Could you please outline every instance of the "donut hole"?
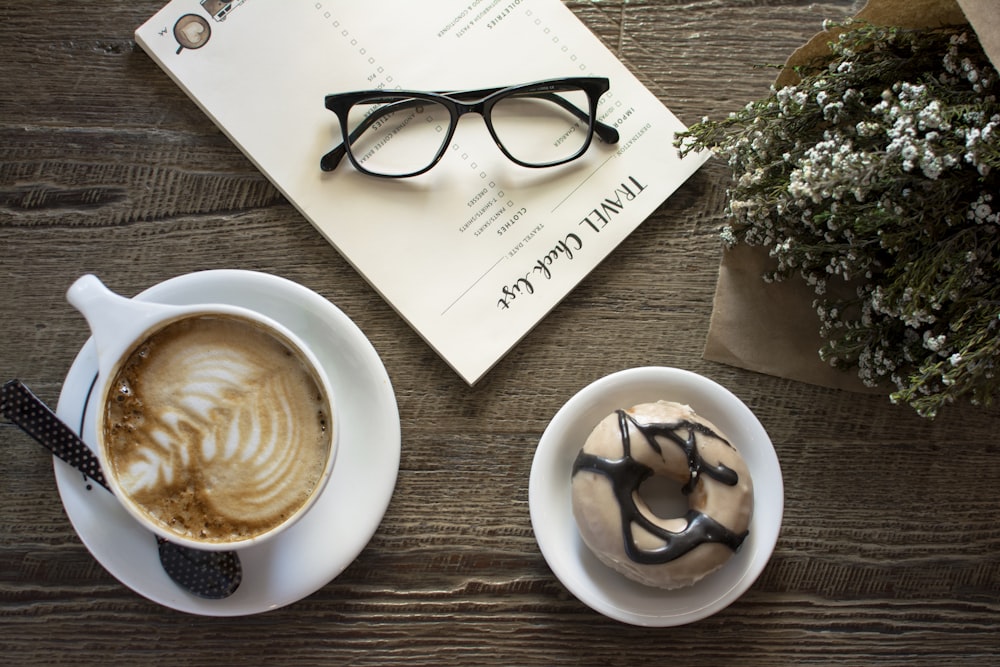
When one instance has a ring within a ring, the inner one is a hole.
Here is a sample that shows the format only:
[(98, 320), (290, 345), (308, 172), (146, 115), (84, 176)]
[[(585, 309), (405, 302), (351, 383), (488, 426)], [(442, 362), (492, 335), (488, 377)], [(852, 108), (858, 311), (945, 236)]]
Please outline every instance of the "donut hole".
[(646, 504), (654, 515), (662, 519), (676, 518), (685, 516), (689, 508), (689, 499), (682, 491), (682, 484), (672, 479), (658, 475), (653, 475), (647, 479), (639, 486), (638, 495)]

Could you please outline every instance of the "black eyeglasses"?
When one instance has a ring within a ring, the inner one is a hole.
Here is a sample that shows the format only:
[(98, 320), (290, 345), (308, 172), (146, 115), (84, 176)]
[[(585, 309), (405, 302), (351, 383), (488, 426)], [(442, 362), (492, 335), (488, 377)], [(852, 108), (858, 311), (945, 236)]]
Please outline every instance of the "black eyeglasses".
[(328, 95), (324, 105), (336, 114), (342, 130), (343, 142), (321, 158), (321, 167), (325, 172), (334, 170), (346, 154), (358, 171), (374, 176), (396, 178), (416, 176), (430, 170), (444, 156), (461, 115), (474, 112), (481, 114), (493, 139), (504, 155), (519, 165), (535, 168), (555, 166), (577, 159), (588, 149), (595, 133), (606, 143), (617, 143), (619, 136), (616, 129), (596, 119), (598, 100), (610, 87), (608, 78), (579, 77), (544, 81), (502, 88), (441, 93), (433, 92), (371, 90)]

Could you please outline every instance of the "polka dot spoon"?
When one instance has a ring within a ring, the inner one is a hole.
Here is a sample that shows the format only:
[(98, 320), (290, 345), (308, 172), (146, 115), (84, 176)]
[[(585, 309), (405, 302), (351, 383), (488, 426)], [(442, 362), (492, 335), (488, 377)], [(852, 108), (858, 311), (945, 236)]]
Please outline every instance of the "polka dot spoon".
[[(0, 412), (59, 458), (68, 463), (92, 480), (109, 490), (98, 460), (85, 443), (19, 380), (10, 380), (0, 388)], [(233, 594), (242, 581), (242, 568), (237, 554), (232, 551), (202, 551), (174, 544), (157, 536), (159, 556), (163, 568), (170, 578), (182, 588), (199, 597), (209, 599), (223, 599)]]

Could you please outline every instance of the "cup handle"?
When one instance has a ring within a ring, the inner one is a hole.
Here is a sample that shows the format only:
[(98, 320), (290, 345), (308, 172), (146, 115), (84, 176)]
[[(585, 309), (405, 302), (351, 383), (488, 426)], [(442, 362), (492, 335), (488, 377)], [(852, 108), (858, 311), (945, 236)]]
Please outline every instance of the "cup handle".
[(115, 293), (93, 274), (87, 274), (76, 280), (67, 291), (66, 298), (86, 319), (94, 339), (97, 351), (99, 372), (106, 373), (124, 351), (123, 347), (142, 336), (151, 326), (164, 317), (164, 312), (172, 307), (145, 302), (138, 302)]

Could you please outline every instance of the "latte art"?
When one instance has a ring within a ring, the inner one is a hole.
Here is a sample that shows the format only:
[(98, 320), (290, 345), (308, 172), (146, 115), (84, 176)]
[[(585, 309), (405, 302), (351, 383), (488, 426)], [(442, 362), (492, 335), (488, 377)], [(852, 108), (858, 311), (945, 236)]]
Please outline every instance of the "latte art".
[(234, 317), (205, 315), (186, 318), (170, 324), (146, 339), (120, 368), (107, 399), (103, 425), (104, 445), (114, 474), (124, 492), (146, 514), (174, 534), (209, 542), (237, 542), (265, 532), (286, 520), (305, 504), (322, 477), (331, 446), (331, 418), (324, 392), (305, 361), (282, 340), (255, 323)]

